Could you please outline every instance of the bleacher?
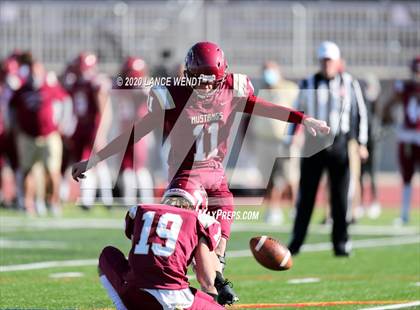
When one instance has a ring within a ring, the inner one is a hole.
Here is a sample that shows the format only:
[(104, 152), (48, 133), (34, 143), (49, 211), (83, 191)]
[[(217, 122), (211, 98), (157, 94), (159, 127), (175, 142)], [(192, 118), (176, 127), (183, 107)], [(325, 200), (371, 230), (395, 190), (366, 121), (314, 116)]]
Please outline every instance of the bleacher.
[(340, 1), (300, 2), (267, 1), (259, 2), (226, 1), (222, 2), (184, 1), (123, 2), (77, 1), (72, 3), (57, 1), (28, 2), (22, 1), (1, 1), (0, 6), (0, 58), (15, 48), (30, 49), (51, 69), (60, 70), (66, 62), (81, 50), (91, 50), (99, 54), (102, 70), (112, 72), (123, 57), (129, 54), (142, 55), (152, 66), (159, 64), (161, 49), (172, 48), (174, 63), (182, 61), (188, 47), (196, 41), (206, 39), (217, 41), (224, 48), (233, 69), (254, 76), (258, 75), (263, 60), (272, 59), (280, 62), (286, 75), (295, 78), (299, 78), (314, 70), (317, 65), (315, 50), (320, 41), (328, 39), (336, 41), (341, 47), (347, 63), (356, 75), (367, 71), (375, 73), (382, 79), (404, 78), (408, 76), (407, 63), (420, 49), (420, 7), (416, 1), (359, 1), (356, 6), (353, 2)]

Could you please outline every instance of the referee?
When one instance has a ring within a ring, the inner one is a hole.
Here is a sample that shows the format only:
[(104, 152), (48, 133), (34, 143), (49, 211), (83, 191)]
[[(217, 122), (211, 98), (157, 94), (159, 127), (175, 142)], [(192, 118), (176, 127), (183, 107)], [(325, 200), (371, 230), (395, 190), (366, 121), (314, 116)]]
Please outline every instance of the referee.
[[(297, 255), (304, 241), (314, 206), (318, 186), (324, 170), (327, 169), (329, 180), (331, 215), (333, 220), (332, 235), (333, 249), (336, 256), (349, 256), (350, 248), (346, 218), (348, 204), (347, 197), (349, 186), (349, 173), (348, 142), (357, 127), (360, 155), (366, 153), (367, 133), (367, 121), (366, 108), (358, 82), (349, 74), (342, 71), (342, 63), (338, 46), (334, 42), (324, 41), (318, 49), (318, 57), (320, 64), (320, 71), (301, 82), (299, 95), (295, 107), (311, 116), (327, 122), (331, 128), (330, 137), (311, 137), (306, 133), (302, 154), (313, 154), (315, 149), (323, 149), (309, 157), (303, 156), (301, 160), (301, 174), (296, 205), (296, 214), (289, 248), (292, 254)], [(296, 127), (291, 127), (291, 134), (295, 131)], [(333, 140), (332, 144), (327, 142)]]

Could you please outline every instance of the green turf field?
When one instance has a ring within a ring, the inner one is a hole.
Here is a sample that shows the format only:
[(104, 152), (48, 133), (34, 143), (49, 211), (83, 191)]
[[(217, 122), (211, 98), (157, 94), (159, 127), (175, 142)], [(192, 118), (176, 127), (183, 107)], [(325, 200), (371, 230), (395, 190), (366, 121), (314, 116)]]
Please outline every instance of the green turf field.
[[(360, 309), (376, 307), (388, 303), (397, 304), (420, 300), (420, 213), (417, 208), (412, 214), (412, 225), (396, 229), (390, 224), (397, 213), (397, 209), (387, 209), (379, 220), (374, 221), (365, 219), (352, 227), (354, 248), (353, 256), (349, 258), (334, 258), (330, 249), (330, 227), (317, 224), (322, 216), (318, 213), (314, 218), (306, 249), (294, 259), (294, 266), (290, 271), (275, 272), (264, 269), (251, 257), (248, 248), (248, 240), (254, 236), (267, 234), (286, 242), (290, 232), (290, 223), (277, 227), (263, 224), (261, 211), (260, 221), (238, 221), (234, 226), (229, 248), (226, 276), (233, 282), (240, 299), (239, 307), (268, 307), (273, 304), (271, 308), (293, 308), (282, 304), (307, 306), (311, 309)], [(84, 213), (71, 206), (66, 206), (63, 218), (28, 218), (18, 213), (1, 210), (0, 215), (0, 308), (26, 308), (73, 309), (112, 308), (111, 304), (97, 279), (96, 260), (102, 248), (110, 244), (118, 247), (127, 254), (130, 244), (123, 234), (123, 224), (124, 210), (115, 210), (110, 212), (98, 207), (90, 213)], [(332, 305), (327, 302), (341, 302)]]

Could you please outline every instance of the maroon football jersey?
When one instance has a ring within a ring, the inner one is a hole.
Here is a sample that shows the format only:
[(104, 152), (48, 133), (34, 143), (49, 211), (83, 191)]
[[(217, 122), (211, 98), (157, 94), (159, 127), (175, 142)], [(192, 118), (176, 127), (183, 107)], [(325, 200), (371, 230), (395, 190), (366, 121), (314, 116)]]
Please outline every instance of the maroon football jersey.
[[(1, 108), (3, 108), (0, 104), (0, 136), (2, 136), (5, 132), (4, 115), (3, 109)], [(0, 103), (1, 105), (1, 101)]]
[(146, 92), (142, 91), (134, 90), (113, 90), (113, 96), (115, 101), (118, 105), (117, 106), (120, 125), (122, 131), (131, 129), (137, 120), (147, 114), (147, 96)]
[(132, 240), (132, 247), (129, 254), (130, 271), (126, 280), (142, 288), (179, 290), (190, 286), (186, 275), (188, 266), (191, 262), (199, 241), (202, 237), (206, 240), (210, 250), (214, 250), (220, 239), (220, 224), (212, 217), (206, 214), (199, 214), (193, 211), (165, 205), (152, 204), (135, 206), (126, 214), (126, 236)]
[(57, 104), (61, 104), (67, 95), (63, 88), (58, 84), (49, 84), (46, 82), (39, 88), (34, 87), (28, 83), (17, 91), (16, 91), (11, 100), (11, 108), (15, 110), (20, 129), (27, 134), (34, 137), (41, 136), (45, 136), (57, 130), (57, 125), (54, 119), (54, 106)]
[(411, 129), (420, 130), (420, 84), (409, 81), (405, 82), (396, 82), (396, 91), (401, 97), (404, 110), (404, 121), (403, 128), (407, 129)]
[(233, 123), (236, 112), (254, 113), (261, 116), (269, 117), (291, 122), (298, 123), (302, 122), (303, 114), (281, 106), (271, 104), (255, 96), (253, 86), (246, 75), (238, 74), (228, 74), (224, 82), (220, 85), (220, 89), (210, 96), (204, 98), (190, 87), (170, 86), (152, 88), (148, 101), (149, 112), (162, 115), (164, 139), (170, 139), (171, 145), (168, 162), (173, 171), (179, 168), (188, 169), (196, 162), (204, 163), (211, 160), (221, 162), (226, 155), (228, 144), (228, 139)]
[[(142, 90), (136, 90), (113, 90), (113, 96), (114, 100), (118, 105), (118, 119), (120, 123), (121, 131), (129, 130), (132, 129), (136, 121), (144, 116), (147, 112), (147, 93)], [(139, 169), (145, 167), (148, 155), (148, 140), (144, 138), (133, 145), (130, 140), (122, 161), (121, 166), (123, 169)]]
[(6, 131), (6, 117), (9, 117), (8, 113), (9, 105), (11, 99), (14, 93), (14, 91), (5, 83), (0, 85), (0, 135)]
[(100, 119), (99, 108), (98, 110), (97, 94), (101, 86), (99, 81), (94, 78), (85, 80), (83, 79), (78, 79), (72, 84), (67, 85), (67, 89), (71, 96), (73, 101), (73, 107), (74, 113), (77, 119), (77, 126), (74, 135), (77, 136), (94, 135), (99, 125)]

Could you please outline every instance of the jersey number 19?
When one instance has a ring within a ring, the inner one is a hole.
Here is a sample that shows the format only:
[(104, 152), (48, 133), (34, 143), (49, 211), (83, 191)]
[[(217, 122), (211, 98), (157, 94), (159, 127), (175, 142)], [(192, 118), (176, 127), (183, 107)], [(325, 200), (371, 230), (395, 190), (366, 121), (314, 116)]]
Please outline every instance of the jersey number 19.
[[(164, 245), (157, 243), (151, 243), (151, 249), (154, 255), (167, 257), (173, 254), (182, 224), (182, 219), (180, 215), (170, 213), (166, 213), (160, 216), (156, 229), (156, 235), (162, 239), (166, 239)], [(152, 211), (147, 211), (149, 212), (144, 213), (142, 219), (144, 222), (140, 236), (140, 241), (136, 244), (134, 252), (135, 254), (146, 255), (149, 253), (150, 245), (148, 242), (150, 236), (150, 232), (151, 228), (156, 212)], [(169, 229), (168, 227), (169, 222), (173, 222)]]

